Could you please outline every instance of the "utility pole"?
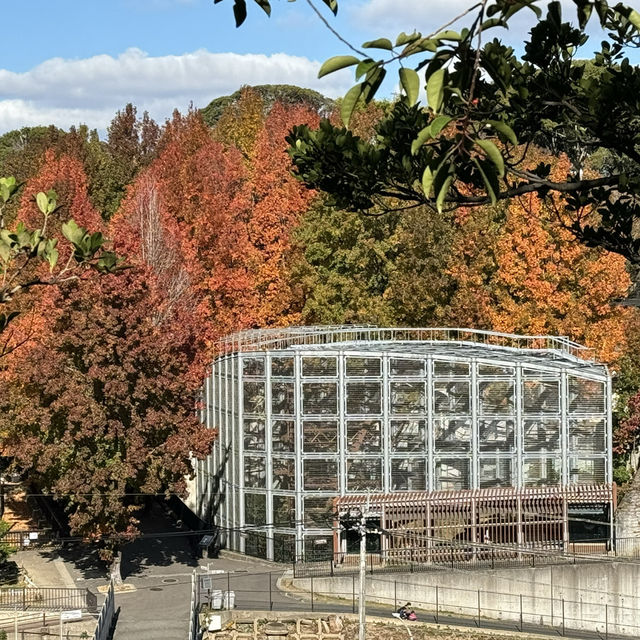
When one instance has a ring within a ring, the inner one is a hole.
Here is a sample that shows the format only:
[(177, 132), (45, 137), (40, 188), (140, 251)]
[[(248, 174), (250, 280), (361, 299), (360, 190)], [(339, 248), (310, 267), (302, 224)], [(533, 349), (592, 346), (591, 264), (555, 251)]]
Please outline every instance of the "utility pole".
[(359, 585), (359, 633), (358, 640), (366, 640), (366, 622), (365, 607), (366, 585), (366, 547), (367, 519), (369, 515), (370, 505), (370, 494), (367, 492), (367, 500), (365, 509), (361, 511), (361, 515), (359, 528), (360, 538), (360, 562)]

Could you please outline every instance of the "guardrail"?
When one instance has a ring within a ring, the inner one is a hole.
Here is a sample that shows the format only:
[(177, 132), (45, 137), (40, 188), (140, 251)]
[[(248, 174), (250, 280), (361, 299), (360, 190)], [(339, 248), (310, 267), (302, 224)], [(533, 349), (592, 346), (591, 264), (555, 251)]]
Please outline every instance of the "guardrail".
[(83, 589), (48, 587), (0, 587), (0, 610), (18, 610), (37, 609), (43, 611), (49, 610), (53, 611), (66, 610), (80, 610), (93, 612), (97, 611), (97, 597), (87, 589)]
[(94, 633), (93, 640), (109, 640), (114, 623), (115, 611), (115, 598), (113, 580), (110, 585), (100, 612), (96, 628)]

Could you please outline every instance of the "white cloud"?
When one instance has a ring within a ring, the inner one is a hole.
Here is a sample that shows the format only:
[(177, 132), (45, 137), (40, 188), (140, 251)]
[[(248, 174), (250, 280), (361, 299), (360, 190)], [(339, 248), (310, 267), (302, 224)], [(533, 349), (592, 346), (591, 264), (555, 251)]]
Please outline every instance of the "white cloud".
[(55, 124), (65, 128), (73, 124), (84, 123), (103, 132), (117, 109), (129, 102), (134, 103), (140, 112), (147, 109), (153, 117), (161, 121), (170, 115), (174, 108), (185, 109), (192, 101), (197, 107), (204, 106), (213, 98), (232, 93), (244, 84), (288, 83), (316, 89), (331, 97), (343, 94), (349, 86), (350, 74), (345, 71), (320, 80), (316, 77), (320, 62), (281, 53), (268, 56), (260, 54), (212, 53), (202, 50), (182, 55), (152, 57), (137, 49), (129, 49), (117, 57), (100, 55), (89, 58), (72, 60), (53, 58), (22, 74), (0, 69), (0, 132), (24, 126)]

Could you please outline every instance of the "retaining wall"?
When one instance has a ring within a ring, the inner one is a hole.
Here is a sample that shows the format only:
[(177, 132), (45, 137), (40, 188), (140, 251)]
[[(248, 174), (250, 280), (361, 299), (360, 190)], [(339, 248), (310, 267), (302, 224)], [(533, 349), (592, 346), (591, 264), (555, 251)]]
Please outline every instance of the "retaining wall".
[[(367, 576), (366, 596), (368, 601), (387, 604), (392, 608), (410, 601), (415, 608), (426, 612), (459, 614), (476, 618), (492, 618), (555, 627), (562, 633), (563, 628), (597, 632), (603, 635), (618, 634), (640, 637), (640, 564), (621, 562), (600, 563), (534, 568), (479, 571), (441, 571)], [(357, 596), (358, 575), (329, 578), (312, 578), (293, 579), (293, 586), (305, 591), (313, 590), (314, 594), (351, 600)]]

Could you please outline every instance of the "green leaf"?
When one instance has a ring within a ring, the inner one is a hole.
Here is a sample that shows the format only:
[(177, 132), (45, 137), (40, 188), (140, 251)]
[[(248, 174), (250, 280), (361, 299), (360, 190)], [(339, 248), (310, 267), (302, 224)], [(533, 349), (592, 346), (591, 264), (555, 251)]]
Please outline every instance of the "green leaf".
[(426, 87), (427, 97), (428, 103), (434, 112), (438, 113), (442, 104), (444, 96), (444, 84), (445, 70), (441, 68), (432, 73), (428, 79)]
[(356, 68), (355, 73), (356, 81), (359, 81), (362, 77), (364, 75), (370, 71), (372, 67), (376, 66), (379, 63), (369, 58), (364, 60), (360, 61)]
[(495, 144), (489, 140), (483, 139), (476, 139), (474, 142), (480, 147), (495, 166), (500, 177), (504, 177), (504, 161), (501, 153)]
[(425, 142), (432, 137), (431, 132), (431, 127), (427, 126), (420, 130), (416, 139), (412, 141), (411, 150), (411, 154), (415, 155)]
[(39, 209), (42, 213), (46, 215), (48, 211), (49, 200), (44, 192), (39, 192), (36, 196), (36, 202)]
[(407, 97), (407, 102), (409, 106), (413, 106), (417, 101), (420, 88), (420, 80), (416, 71), (410, 68), (402, 67), (399, 71), (400, 81)]
[(236, 27), (240, 27), (246, 19), (247, 13), (246, 4), (245, 0), (234, 0), (234, 4), (233, 9), (235, 19)]
[(59, 253), (57, 249), (53, 249), (48, 253), (47, 258), (47, 260), (50, 266), (50, 272), (52, 272), (56, 265), (58, 261), (59, 257)]
[(415, 41), (421, 38), (421, 33), (415, 31), (411, 34), (407, 34), (403, 32), (399, 34), (396, 40), (396, 46), (402, 46)]
[(348, 127), (353, 112), (362, 94), (364, 86), (364, 82), (356, 85), (349, 90), (343, 99), (341, 107), (341, 118), (345, 126)]
[(423, 172), (422, 181), (422, 186), (425, 198), (429, 199), (431, 197), (430, 194), (435, 176), (431, 168), (428, 165)]
[(325, 61), (322, 65), (318, 73), (318, 78), (320, 78), (341, 69), (357, 64), (361, 61), (354, 56), (343, 55), (341, 56), (335, 56)]
[(362, 84), (362, 96), (367, 103), (374, 97), (386, 74), (386, 69), (380, 66), (371, 69), (366, 75), (365, 80)]
[(439, 134), (453, 119), (452, 117), (444, 115), (439, 116), (435, 117), (429, 126), (430, 131), (433, 138), (437, 137)]
[(448, 193), (449, 188), (453, 181), (453, 175), (448, 175), (443, 184), (438, 194), (436, 202), (436, 207), (438, 212), (442, 213), (444, 201)]
[(374, 48), (387, 50), (392, 51), (393, 49), (393, 44), (389, 39), (385, 38), (379, 38), (375, 40), (368, 41), (363, 44), (363, 48)]
[(271, 14), (271, 8), (270, 4), (268, 0), (254, 0), (267, 15), (270, 16)]
[(640, 30), (640, 13), (637, 11), (632, 9), (628, 15), (627, 18), (636, 28), (639, 32)]
[(499, 133), (510, 142), (514, 145), (518, 144), (517, 138), (512, 128), (503, 121), (493, 120), (486, 120), (485, 122), (490, 125)]
[(478, 170), (481, 175), (492, 204), (496, 204), (497, 200), (497, 192), (496, 185), (498, 184), (497, 180), (497, 176), (495, 172), (495, 167), (491, 164), (474, 158), (473, 160), (478, 169)]
[(434, 36), (434, 38), (442, 40), (447, 40), (460, 41), (461, 37), (459, 33), (451, 30), (446, 30), (439, 33)]

